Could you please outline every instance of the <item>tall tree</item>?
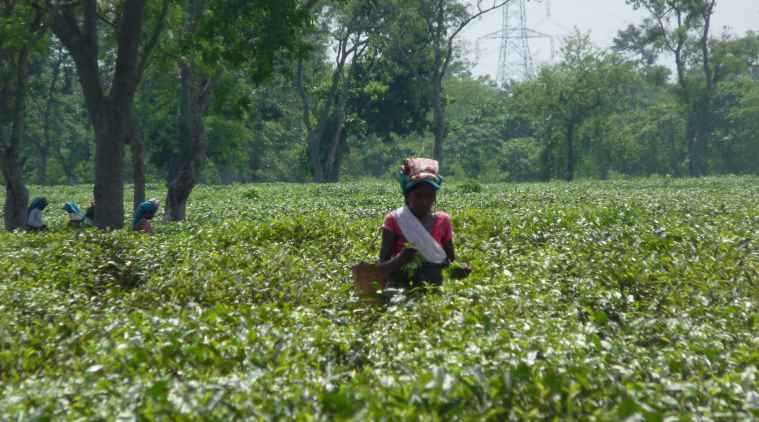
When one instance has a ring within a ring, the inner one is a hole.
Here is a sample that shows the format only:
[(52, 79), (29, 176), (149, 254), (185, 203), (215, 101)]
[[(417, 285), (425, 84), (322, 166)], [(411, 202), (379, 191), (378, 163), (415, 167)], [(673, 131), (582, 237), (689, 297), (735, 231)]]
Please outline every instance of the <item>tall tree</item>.
[[(390, 143), (393, 135), (401, 136), (427, 128), (426, 115), (429, 109), (429, 81), (431, 61), (427, 55), (414, 55), (413, 51), (424, 51), (426, 32), (409, 16), (417, 12), (404, 3), (391, 1), (356, 0), (349, 2), (336, 2), (326, 5), (321, 16), (321, 30), (312, 35), (314, 44), (323, 46), (324, 54), (299, 63), (296, 72), (296, 87), (303, 104), (303, 121), (307, 132), (309, 167), (314, 181), (337, 181), (349, 150), (349, 135), (352, 142), (375, 141)], [(326, 52), (326, 46), (333, 46), (335, 53), (332, 58)], [(394, 163), (399, 157), (387, 157)], [(374, 159), (373, 165), (382, 165)]]
[[(490, 180), (500, 180), (493, 172), (504, 173), (495, 169), (507, 130), (515, 131), (518, 122), (510, 121), (510, 111), (506, 106), (506, 93), (498, 88), (490, 79), (474, 78), (467, 74), (452, 76), (445, 81), (445, 88), (450, 101), (446, 112), (449, 123), (449, 129), (452, 136), (447, 145), (446, 161), (449, 167), (455, 163), (466, 172), (466, 177), (477, 178), (483, 176)], [(519, 172), (509, 169), (510, 176)], [(492, 169), (489, 175), (488, 169)]]
[(430, 44), (428, 48), (433, 57), (433, 64), (430, 83), (431, 87), (433, 118), (432, 126), (434, 137), (433, 158), (442, 163), (444, 143), (447, 133), (447, 128), (443, 87), (443, 82), (454, 56), (454, 44), (458, 36), (464, 28), (476, 19), (507, 4), (511, 0), (477, 0), (470, 4), (464, 4), (456, 0), (415, 0), (412, 4), (418, 8), (418, 13), (423, 19), (427, 29)]
[[(61, 2), (46, 0), (51, 28), (69, 52), (76, 65), (90, 120), (96, 135), (94, 197), (98, 205), (95, 220), (96, 225), (101, 228), (122, 228), (124, 223), (123, 193), (124, 189), (122, 176), (124, 149), (136, 136), (136, 123), (134, 113), (134, 99), (143, 76), (151, 58), (152, 53), (159, 41), (169, 9), (169, 0), (160, 0), (159, 9), (147, 8), (145, 0), (106, 1), (84, 0)], [(104, 64), (100, 43), (109, 34), (115, 41), (115, 64), (111, 75)], [(146, 23), (152, 19), (152, 26)]]
[(25, 111), (30, 58), (45, 35), (44, 19), (40, 10), (27, 2), (12, 0), (0, 1), (0, 163), (5, 184), (6, 193), (4, 207), (4, 222), (6, 230), (12, 230), (23, 226), (28, 198), (28, 191), (23, 180), (22, 163), (20, 154), (24, 135)]
[[(618, 35), (617, 48), (629, 49), (633, 46), (624, 40), (631, 38), (633, 32), (647, 34), (634, 48), (641, 50), (647, 43), (659, 51), (665, 51), (673, 55), (677, 76), (678, 94), (682, 106), (687, 116), (686, 137), (689, 175), (700, 176), (705, 174), (707, 170), (705, 156), (713, 127), (713, 117), (712, 102), (720, 75), (720, 68), (712, 61), (711, 40), (711, 19), (716, 9), (716, 0), (625, 0), (636, 9), (645, 9), (649, 14), (639, 28), (630, 27)], [(688, 63), (693, 63), (693, 68), (689, 69)], [(693, 72), (689, 75), (689, 70), (697, 70)]]
[[(544, 153), (544, 167), (546, 179), (552, 177), (558, 169), (556, 151), (562, 151), (564, 167), (562, 175), (568, 182), (574, 179), (578, 160), (577, 137), (579, 128), (593, 116), (601, 112), (608, 113), (620, 103), (619, 99), (627, 97), (629, 84), (627, 82), (632, 70), (631, 66), (621, 61), (619, 56), (594, 49), (587, 34), (578, 33), (568, 39), (562, 50), (562, 61), (555, 66), (542, 68), (537, 78), (521, 86), (517, 93), (518, 97), (522, 100), (546, 142)], [(554, 139), (562, 139), (562, 143), (555, 142)]]
[(759, 169), (759, 131), (757, 131), (757, 101), (759, 89), (759, 34), (750, 30), (745, 36), (736, 38), (727, 36), (715, 41), (712, 46), (713, 61), (720, 74), (720, 83), (712, 100), (714, 116), (712, 122), (714, 134), (710, 150), (711, 169), (724, 173), (746, 173)]
[(179, 41), (168, 57), (176, 62), (180, 91), (176, 127), (176, 139), (170, 146), (172, 150), (167, 163), (168, 175), (167, 180), (166, 219), (170, 221), (184, 220), (186, 216), (186, 203), (194, 187), (198, 183), (203, 165), (207, 157), (208, 148), (204, 118), (210, 107), (218, 84), (224, 75), (230, 73), (243, 74), (254, 83), (259, 83), (271, 75), (276, 56), (288, 52), (298, 51), (301, 47), (301, 31), (310, 22), (309, 10), (313, 5), (314, 1), (284, 0), (274, 2), (263, 0), (185, 0), (180, 3), (181, 18), (176, 28)]
[[(207, 110), (214, 81), (209, 72), (204, 70), (192, 51), (188, 47), (185, 54), (181, 54), (177, 61), (180, 91), (179, 100), (179, 111), (177, 115), (176, 132), (178, 150), (170, 156), (168, 164), (166, 209), (165, 216), (166, 221), (177, 221), (184, 220), (186, 215), (186, 202), (198, 179), (206, 151), (203, 117)], [(197, 40), (202, 18), (207, 12), (207, 2), (202, 0), (189, 0), (181, 3), (183, 17), (179, 32), (184, 43), (193, 43)]]
[(36, 129), (32, 124), (28, 131), (28, 138), (35, 151), (35, 182), (40, 185), (46, 185), (49, 181), (48, 171), (50, 158), (53, 156), (56, 145), (59, 141), (58, 137), (61, 132), (61, 118), (60, 111), (63, 94), (61, 91), (67, 57), (61, 45), (51, 47), (46, 57), (42, 57), (39, 65), (41, 76), (36, 92), (32, 91), (30, 111), (34, 114), (38, 123)]
[(296, 74), (296, 87), (303, 103), (303, 119), (307, 134), (307, 144), (310, 169), (315, 182), (336, 181), (339, 176), (340, 160), (345, 151), (347, 135), (346, 126), (346, 105), (355, 82), (353, 65), (359, 62), (369, 49), (370, 34), (379, 30), (378, 23), (382, 23), (381, 8), (376, 1), (356, 0), (345, 3), (336, 2), (325, 5), (322, 11), (323, 26), (329, 34), (328, 42), (334, 44), (335, 56), (328, 87), (325, 92), (321, 93), (322, 101), (315, 101), (312, 94), (306, 85), (305, 65), (303, 60), (298, 60)]

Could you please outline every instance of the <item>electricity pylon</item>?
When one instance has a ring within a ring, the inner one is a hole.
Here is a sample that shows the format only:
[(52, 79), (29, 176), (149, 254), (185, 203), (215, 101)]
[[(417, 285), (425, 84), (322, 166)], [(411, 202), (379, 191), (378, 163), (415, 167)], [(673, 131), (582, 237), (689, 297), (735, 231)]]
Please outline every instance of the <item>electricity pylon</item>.
[[(535, 69), (529, 43), (529, 39), (549, 39), (553, 48), (553, 37), (529, 28), (527, 24), (527, 0), (513, 0), (503, 7), (502, 28), (498, 31), (487, 35), (482, 38), (495, 38), (500, 39), (499, 57), (496, 78), (497, 86), (504, 86), (513, 80), (526, 80), (532, 78), (535, 73)], [(548, 17), (550, 17), (550, 5), (547, 0)]]

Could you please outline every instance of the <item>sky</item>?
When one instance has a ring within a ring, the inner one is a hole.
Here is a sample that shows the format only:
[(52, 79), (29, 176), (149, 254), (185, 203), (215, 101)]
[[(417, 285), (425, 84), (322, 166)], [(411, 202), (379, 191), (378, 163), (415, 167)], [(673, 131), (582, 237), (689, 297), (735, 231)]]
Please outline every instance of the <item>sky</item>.
[[(642, 11), (636, 11), (623, 0), (527, 0), (527, 27), (553, 37), (554, 51), (558, 52), (562, 39), (573, 32), (574, 26), (584, 32), (590, 31), (592, 41), (598, 47), (605, 48), (610, 47), (618, 30), (641, 21), (646, 13)], [(502, 25), (502, 11), (493, 11), (473, 23), (461, 34), (470, 60), (476, 62), (473, 71), (475, 75), (490, 75), (495, 80), (497, 69), (500, 40), (483, 36), (499, 31)], [(744, 34), (748, 30), (759, 30), (759, 0), (718, 0), (715, 14), (713, 18), (713, 26), (720, 34), (726, 27), (732, 33), (738, 35)], [(530, 48), (535, 64), (551, 62), (551, 40), (545, 39), (531, 41)], [(550, 17), (547, 16), (549, 7), (550, 5)]]

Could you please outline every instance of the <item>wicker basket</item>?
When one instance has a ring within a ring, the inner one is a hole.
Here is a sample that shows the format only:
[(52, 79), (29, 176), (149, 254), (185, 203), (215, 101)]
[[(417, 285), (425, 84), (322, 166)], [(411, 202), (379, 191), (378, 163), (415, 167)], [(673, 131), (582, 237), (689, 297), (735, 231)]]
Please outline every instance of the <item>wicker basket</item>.
[(378, 265), (363, 262), (352, 267), (352, 272), (356, 294), (364, 301), (377, 304), (382, 302), (380, 297), (377, 291), (384, 289), (387, 283), (386, 278), (379, 269)]

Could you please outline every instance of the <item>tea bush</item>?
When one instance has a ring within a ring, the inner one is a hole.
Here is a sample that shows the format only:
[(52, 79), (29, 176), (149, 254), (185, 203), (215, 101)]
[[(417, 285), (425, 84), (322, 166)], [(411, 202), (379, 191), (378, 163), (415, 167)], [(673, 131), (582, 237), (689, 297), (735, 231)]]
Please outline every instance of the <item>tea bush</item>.
[(592, 420), (746, 420), (759, 418), (759, 178), (726, 177), (688, 180), (658, 178), (634, 181), (481, 185), (481, 191), (444, 186), (437, 206), (453, 215), (458, 255), (475, 269), (467, 280), (447, 280), (440, 290), (397, 300), (385, 308), (363, 305), (352, 292), (350, 265), (377, 259), (383, 215), (403, 203), (394, 183), (307, 185), (267, 184), (197, 188), (188, 206), (189, 221), (173, 224), (155, 222), (156, 235), (149, 237), (125, 231), (68, 230), (60, 207), (67, 199), (89, 204), (89, 188), (34, 188), (32, 192), (49, 196), (48, 233), (0, 233), (0, 420), (159, 419), (224, 420), (241, 418), (315, 420), (335, 419)]

